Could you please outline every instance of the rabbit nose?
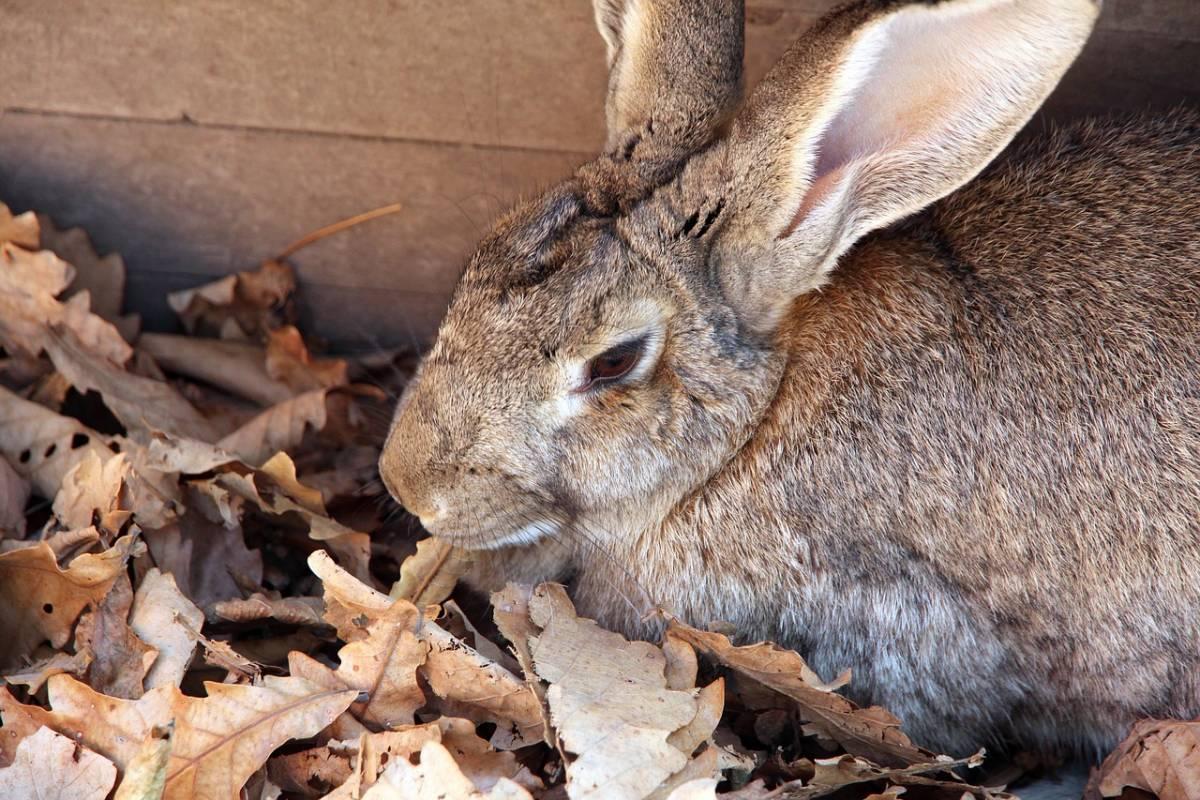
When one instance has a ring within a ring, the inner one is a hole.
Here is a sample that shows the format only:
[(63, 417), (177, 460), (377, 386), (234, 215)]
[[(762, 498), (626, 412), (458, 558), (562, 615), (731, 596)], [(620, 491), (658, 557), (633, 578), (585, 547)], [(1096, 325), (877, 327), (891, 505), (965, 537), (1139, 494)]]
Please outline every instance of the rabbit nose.
[(418, 517), (424, 526), (434, 522), (445, 514), (446, 506), (444, 499), (438, 496), (429, 485), (419, 481), (408, 480), (405, 472), (395, 468), (385, 448), (384, 458), (381, 458), (379, 473), (382, 481), (391, 496), (408, 511)]

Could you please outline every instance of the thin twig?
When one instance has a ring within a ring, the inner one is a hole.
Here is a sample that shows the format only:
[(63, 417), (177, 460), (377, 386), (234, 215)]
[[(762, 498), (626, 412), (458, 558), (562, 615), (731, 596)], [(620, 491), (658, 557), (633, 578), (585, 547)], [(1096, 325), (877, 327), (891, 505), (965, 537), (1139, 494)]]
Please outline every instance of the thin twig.
[(296, 252), (320, 240), (368, 221), (399, 212), (403, 208), (401, 203), (393, 203), (342, 220), (323, 227), (304, 236), (289, 245), (275, 257), (275, 261), (282, 261)]

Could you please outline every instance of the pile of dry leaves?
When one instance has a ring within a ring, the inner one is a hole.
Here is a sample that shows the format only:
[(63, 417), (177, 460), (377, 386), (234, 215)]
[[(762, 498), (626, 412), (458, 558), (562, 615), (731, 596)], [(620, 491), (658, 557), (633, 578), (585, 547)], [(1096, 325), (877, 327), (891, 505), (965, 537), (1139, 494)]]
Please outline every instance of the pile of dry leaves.
[[(957, 762), (913, 745), (883, 708), (858, 709), (812, 673), (797, 654), (767, 644), (736, 647), (725, 636), (670, 621), (660, 645), (629, 641), (578, 616), (562, 586), (510, 587), (485, 604), (451, 594), (467, 558), (390, 517), (374, 471), (383, 424), (406, 372), (403, 360), (384, 353), (363, 359), (316, 358), (294, 324), (295, 276), (282, 259), (169, 298), (187, 335), (140, 334), (137, 317), (122, 315), (124, 268), (118, 256), (97, 257), (84, 234), (0, 206), (0, 636), (0, 798), (446, 798), (813, 798), (992, 798), (1006, 796), (994, 785), (1014, 774), (978, 770), (980, 755)], [(1126, 785), (1170, 794), (1197, 771), (1194, 725), (1146, 722), (1092, 781), (1096, 795), (1118, 796)]]

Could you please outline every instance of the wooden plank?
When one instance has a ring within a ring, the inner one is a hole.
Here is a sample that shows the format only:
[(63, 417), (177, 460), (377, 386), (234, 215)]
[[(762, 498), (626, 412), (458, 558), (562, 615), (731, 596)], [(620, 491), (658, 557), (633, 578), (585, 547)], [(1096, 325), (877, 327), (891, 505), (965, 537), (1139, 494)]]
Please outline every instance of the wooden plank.
[[(183, 3), (137, 0), (40, 0), (34, 3), (5, 3), (0, 19), (1, 106), (160, 120), (190, 119), (214, 124), (587, 152), (600, 145), (605, 78), (602, 49), (587, 0), (464, 0), (440, 4), (375, 0), (331, 4), (314, 0), (199, 0)], [(1200, 69), (1186, 44), (1200, 42), (1200, 4), (1193, 0), (1107, 0), (1096, 41), (1089, 48), (1114, 80), (1127, 87), (1119, 96), (1137, 96), (1137, 85), (1158, 96), (1169, 86), (1179, 101), (1194, 97), (1200, 83)], [(749, 0), (747, 16), (747, 76), (752, 85), (795, 38), (836, 0)], [(1106, 104), (1110, 87), (1096, 84), (1080, 105)], [(1157, 41), (1160, 57), (1144, 44)]]
[[(412, 329), (423, 336), (431, 331), (463, 263), (493, 216), (516, 198), (565, 176), (583, 157), (578, 155), (212, 128), (191, 125), (99, 120), (7, 113), (0, 116), (0, 198), (20, 210), (36, 207), (65, 225), (83, 225), (103, 251), (120, 251), (128, 262), (134, 288), (131, 304), (157, 328), (173, 323), (160, 289), (180, 288), (256, 264), (304, 233), (355, 213), (397, 201), (405, 203), (405, 212), (363, 225), (305, 250), (295, 258), (317, 334), (337, 339), (355, 338), (361, 310), (371, 319), (387, 320), (395, 312), (413, 318)], [(342, 299), (339, 307), (327, 307), (315, 301), (321, 291)], [(382, 339), (392, 343), (410, 335), (398, 326)]]
[(587, 2), (466, 0), (442, 3), (363, 0), (335, 3), (313, 0), (163, 2), (159, 0), (40, 0), (30, 3), (4, 2), (0, 16), (1, 106), (163, 120), (187, 117), (200, 122), (562, 150), (592, 150), (602, 142), (603, 49)]

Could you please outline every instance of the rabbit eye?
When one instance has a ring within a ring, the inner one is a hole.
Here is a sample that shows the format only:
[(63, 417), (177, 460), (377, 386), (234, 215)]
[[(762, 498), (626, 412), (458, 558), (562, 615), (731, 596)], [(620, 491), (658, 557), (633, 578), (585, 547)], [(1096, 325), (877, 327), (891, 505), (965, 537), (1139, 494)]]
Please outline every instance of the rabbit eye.
[(587, 365), (585, 382), (581, 390), (592, 388), (597, 385), (616, 381), (630, 372), (639, 361), (645, 348), (645, 337), (616, 345), (593, 358)]

